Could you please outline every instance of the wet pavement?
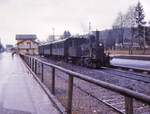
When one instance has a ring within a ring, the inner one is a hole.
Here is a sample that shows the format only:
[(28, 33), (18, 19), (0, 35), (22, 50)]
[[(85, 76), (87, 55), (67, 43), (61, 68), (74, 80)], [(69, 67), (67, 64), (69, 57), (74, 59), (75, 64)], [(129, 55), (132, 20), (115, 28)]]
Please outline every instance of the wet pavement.
[(140, 60), (126, 59), (114, 58), (113, 60), (112, 58), (111, 64), (114, 65), (119, 65), (127, 67), (133, 67), (146, 69), (150, 69), (150, 61)]
[(43, 91), (39, 85), (28, 71), (26, 67), (24, 65), (21, 59), (16, 55), (13, 58), (11, 54), (12, 53), (3, 53), (1, 54), (0, 55), (0, 114), (59, 114), (59, 113), (48, 98), (44, 91)]

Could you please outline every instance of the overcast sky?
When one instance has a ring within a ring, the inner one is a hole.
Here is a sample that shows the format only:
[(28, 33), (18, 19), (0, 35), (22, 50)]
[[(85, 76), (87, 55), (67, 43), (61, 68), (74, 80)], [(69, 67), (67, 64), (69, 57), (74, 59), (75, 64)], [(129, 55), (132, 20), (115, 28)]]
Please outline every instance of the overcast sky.
[[(52, 29), (54, 26), (56, 34), (62, 34), (64, 30), (70, 30), (72, 34), (83, 33), (87, 32), (88, 30), (88, 23), (91, 22), (91, 24), (92, 30), (99, 29), (99, 30), (106, 29), (110, 28), (112, 24), (118, 13), (119, 12), (126, 12), (129, 6), (133, 5), (133, 4), (137, 3), (138, 0), (0, 0), (0, 37), (3, 44), (15, 44), (15, 35), (18, 34), (24, 34), (28, 33), (33, 34), (37, 34), (38, 38), (41, 40), (46, 40), (49, 34), (52, 34)], [(141, 0), (145, 10), (146, 18), (148, 20), (150, 20), (150, 0)]]

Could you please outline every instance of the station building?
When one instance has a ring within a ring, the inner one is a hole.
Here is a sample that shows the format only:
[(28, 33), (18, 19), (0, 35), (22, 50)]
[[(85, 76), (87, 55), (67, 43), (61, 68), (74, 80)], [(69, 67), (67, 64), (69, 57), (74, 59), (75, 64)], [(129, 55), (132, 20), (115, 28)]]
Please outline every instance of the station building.
[(34, 55), (38, 54), (38, 42), (36, 42), (37, 36), (33, 34), (18, 34), (17, 33), (16, 38), (17, 43), (16, 44), (18, 53), (21, 54), (25, 54)]

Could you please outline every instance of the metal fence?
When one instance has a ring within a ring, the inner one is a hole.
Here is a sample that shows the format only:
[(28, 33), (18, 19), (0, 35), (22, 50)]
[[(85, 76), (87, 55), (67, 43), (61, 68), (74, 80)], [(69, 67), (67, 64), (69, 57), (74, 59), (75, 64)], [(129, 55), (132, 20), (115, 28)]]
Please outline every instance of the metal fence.
[[(75, 85), (74, 82), (75, 82), (75, 78), (81, 81), (84, 81), (94, 85), (98, 87), (103, 88), (116, 93), (124, 97), (124, 100), (125, 114), (134, 114), (134, 108), (133, 103), (134, 105), (134, 100), (137, 100), (149, 106), (150, 106), (150, 96), (145, 95), (125, 88), (108, 83), (103, 81), (97, 80), (93, 78), (87, 76), (61, 67), (53, 64), (42, 61), (42, 60), (32, 56), (25, 55), (21, 55), (21, 57), (28, 66), (39, 79), (44, 83), (51, 93), (55, 96), (56, 94), (56, 83), (59, 83), (59, 81), (56, 81), (57, 76), (56, 75), (56, 71), (60, 71), (68, 75), (69, 76), (64, 77), (62, 77), (66, 79), (65, 84), (67, 84), (67, 99), (65, 99), (66, 105), (66, 112), (69, 114), (73, 114), (72, 109), (73, 101), (72, 103), (73, 97), (73, 93), (75, 90), (73, 89)], [(44, 73), (44, 70), (46, 66), (50, 67), (51, 69), (50, 71), (46, 70)], [(50, 77), (46, 76), (45, 72), (48, 72), (48, 75), (52, 77)], [(51, 78), (50, 81), (48, 81), (49, 79), (47, 78)], [(39, 77), (38, 74), (41, 74)]]

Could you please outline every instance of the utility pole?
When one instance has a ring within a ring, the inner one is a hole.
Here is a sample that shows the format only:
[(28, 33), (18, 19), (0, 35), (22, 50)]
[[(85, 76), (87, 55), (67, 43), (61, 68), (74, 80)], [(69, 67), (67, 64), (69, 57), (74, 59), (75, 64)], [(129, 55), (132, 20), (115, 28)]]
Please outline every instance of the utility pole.
[(53, 42), (55, 39), (55, 28), (54, 27), (52, 28), (53, 34)]
[(89, 35), (91, 31), (91, 22), (89, 22)]

